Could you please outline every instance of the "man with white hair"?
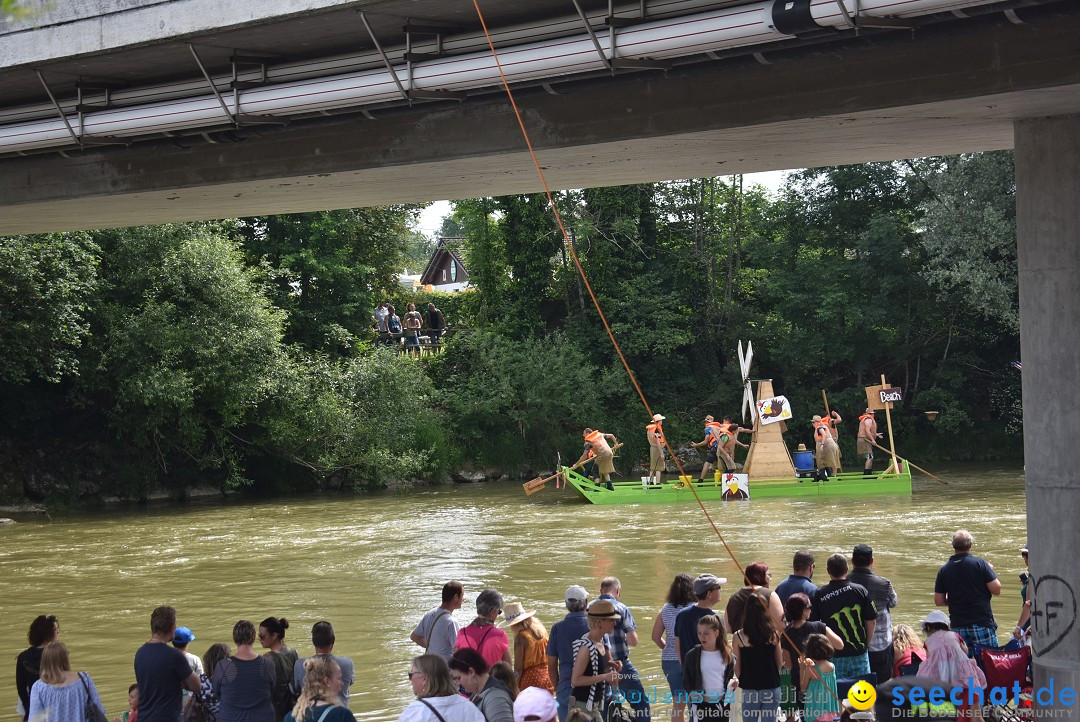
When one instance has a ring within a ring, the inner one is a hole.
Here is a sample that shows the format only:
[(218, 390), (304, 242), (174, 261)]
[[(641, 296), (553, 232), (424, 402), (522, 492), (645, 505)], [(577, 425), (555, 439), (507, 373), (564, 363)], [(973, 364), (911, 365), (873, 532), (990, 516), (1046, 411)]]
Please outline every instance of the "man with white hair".
[(969, 656), (975, 656), (975, 644), (993, 647), (998, 647), (996, 631), (997, 627), (990, 604), (991, 597), (1001, 594), (1002, 585), (991, 564), (985, 560), (970, 553), (975, 540), (967, 530), (961, 529), (953, 533), (952, 544), (954, 553), (939, 570), (935, 581), (934, 598), (936, 606), (948, 606), (952, 630), (960, 634), (968, 648)]

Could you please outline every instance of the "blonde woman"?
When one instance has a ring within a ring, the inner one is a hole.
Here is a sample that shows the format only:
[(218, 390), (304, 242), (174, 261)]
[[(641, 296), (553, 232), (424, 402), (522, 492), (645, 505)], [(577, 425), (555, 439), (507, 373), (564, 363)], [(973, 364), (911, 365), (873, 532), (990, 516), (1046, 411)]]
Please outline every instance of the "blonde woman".
[(344, 686), (341, 669), (332, 657), (314, 656), (304, 661), (303, 666), (305, 673), (303, 687), (295, 705), (285, 718), (285, 722), (355, 722), (352, 713), (341, 705), (341, 692)]
[(408, 705), (399, 717), (397, 722), (485, 722), (484, 716), (476, 706), (458, 692), (458, 687), (453, 683), (447, 663), (441, 656), (434, 654), (426, 654), (414, 658), (408, 677), (416, 700)]
[(921, 664), (926, 658), (926, 651), (915, 629), (906, 624), (898, 624), (893, 627), (894, 642), (893, 643), (894, 659), (893, 678), (903, 677), (901, 668)]
[(554, 694), (554, 689), (548, 671), (546, 650), (548, 642), (548, 634), (543, 624), (535, 616), (535, 610), (526, 611), (520, 603), (514, 602), (507, 605), (504, 611), (505, 620), (500, 626), (508, 627), (515, 632), (514, 651), (514, 668), (519, 690), (533, 686), (542, 688)]
[(54, 641), (47, 644), (42, 653), (39, 679), (32, 685), (30, 693), (29, 720), (39, 720), (46, 719), (50, 722), (87, 722), (86, 705), (89, 698), (98, 708), (103, 710), (101, 699), (91, 678), (87, 673), (71, 671), (68, 648), (62, 642)]

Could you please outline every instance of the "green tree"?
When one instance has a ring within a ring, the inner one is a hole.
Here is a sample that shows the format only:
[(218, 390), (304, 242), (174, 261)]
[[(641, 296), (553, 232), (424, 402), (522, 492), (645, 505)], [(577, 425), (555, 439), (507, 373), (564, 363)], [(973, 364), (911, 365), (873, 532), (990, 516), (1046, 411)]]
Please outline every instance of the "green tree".
[(95, 350), (99, 365), (81, 384), (88, 399), (106, 408), (111, 432), (125, 444), (154, 457), (161, 478), (167, 480), (172, 468), (191, 468), (224, 473), (229, 487), (246, 483), (239, 453), (231, 434), (254, 419), (256, 410), (273, 389), (273, 379), (284, 360), (281, 344), (285, 314), (271, 306), (226, 230), (219, 224), (184, 224), (106, 231), (95, 234), (104, 251), (102, 295), (96, 307)]
[(1018, 292), (1016, 249), (1015, 187), (1013, 157), (1010, 150), (937, 158), (935, 172), (925, 175), (929, 193), (923, 204), (925, 230), (920, 243), (928, 256), (922, 275), (940, 291), (942, 299), (961, 296), (978, 313), (1015, 333), (1019, 331)]
[(78, 351), (90, 333), (87, 316), (88, 306), (96, 287), (99, 249), (87, 234), (77, 233), (14, 237), (0, 237), (0, 349), (0, 380), (22, 385), (34, 378), (55, 382), (78, 371)]
[(382, 296), (396, 289), (409, 243), (415, 241), (409, 228), (418, 206), (392, 206), (383, 208), (365, 208), (241, 219), (238, 225), (248, 263), (266, 265), (270, 281), (270, 297), (274, 305), (288, 312), (285, 341), (337, 354), (349, 354), (355, 348), (358, 335), (366, 336), (374, 306)]

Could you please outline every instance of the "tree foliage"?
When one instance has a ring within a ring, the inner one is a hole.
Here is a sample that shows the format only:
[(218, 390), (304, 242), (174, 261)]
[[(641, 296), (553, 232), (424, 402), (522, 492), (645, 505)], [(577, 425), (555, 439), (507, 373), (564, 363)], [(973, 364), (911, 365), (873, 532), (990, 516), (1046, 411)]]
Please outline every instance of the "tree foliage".
[(87, 235), (79, 233), (0, 238), (0, 349), (0, 380), (20, 384), (35, 378), (57, 383), (63, 376), (78, 373), (78, 352), (90, 331), (86, 317), (89, 301), (96, 287), (99, 249)]

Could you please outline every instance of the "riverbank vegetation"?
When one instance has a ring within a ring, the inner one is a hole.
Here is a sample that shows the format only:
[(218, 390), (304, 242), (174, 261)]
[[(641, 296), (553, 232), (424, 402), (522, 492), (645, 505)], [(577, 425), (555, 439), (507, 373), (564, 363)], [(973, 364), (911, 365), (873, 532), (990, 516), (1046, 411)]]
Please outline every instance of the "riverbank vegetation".
[[(579, 454), (581, 428), (595, 426), (626, 439), (621, 472), (645, 456), (643, 408), (616, 356), (542, 195), (460, 200), (444, 224), (445, 235), (461, 235), (473, 290), (451, 296), (407, 292), (396, 283), (399, 270), (423, 262), (431, 244), (409, 228), (419, 208), (403, 206), (0, 239), (0, 495), (58, 499), (101, 494), (141, 499), (158, 487), (180, 496), (197, 483), (261, 492), (323, 487), (367, 488), (409, 478), (443, 479), (460, 467), (521, 475)], [(754, 378), (771, 378), (797, 412), (787, 438), (810, 444), (809, 416), (821, 410), (821, 388), (846, 421), (840, 433), (844, 452), (853, 455), (856, 419), (865, 403), (862, 387), (886, 377), (905, 392), (894, 422), (899, 450), (917, 460), (1020, 458), (1020, 374), (1010, 365), (1019, 355), (1012, 157), (1001, 152), (801, 171), (790, 175), (776, 198), (736, 176), (573, 191), (556, 198), (582, 265), (635, 374), (674, 443), (697, 439), (705, 413), (739, 415), (742, 390), (734, 351), (737, 339), (754, 341)], [(441, 355), (417, 360), (372, 347), (370, 312), (380, 300), (425, 303), (434, 298), (455, 330)], [(923, 411), (941, 412), (932, 424)]]

